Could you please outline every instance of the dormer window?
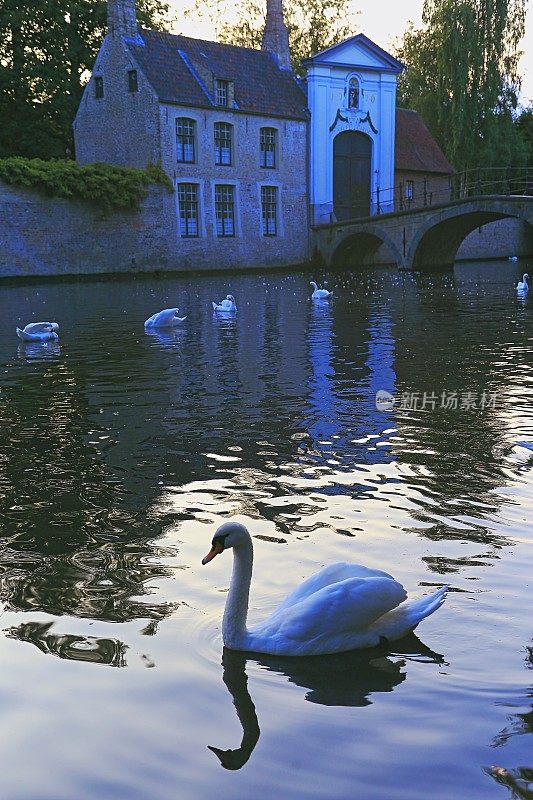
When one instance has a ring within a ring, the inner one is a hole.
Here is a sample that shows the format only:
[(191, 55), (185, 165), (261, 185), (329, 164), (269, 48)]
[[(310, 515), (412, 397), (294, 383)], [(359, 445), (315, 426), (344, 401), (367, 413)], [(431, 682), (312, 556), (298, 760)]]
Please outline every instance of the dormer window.
[(349, 82), (348, 91), (348, 108), (352, 108), (356, 109), (359, 108), (360, 92), (360, 88), (358, 78), (352, 77)]
[(228, 106), (229, 96), (229, 82), (225, 80), (221, 80), (215, 79), (215, 101), (217, 106)]

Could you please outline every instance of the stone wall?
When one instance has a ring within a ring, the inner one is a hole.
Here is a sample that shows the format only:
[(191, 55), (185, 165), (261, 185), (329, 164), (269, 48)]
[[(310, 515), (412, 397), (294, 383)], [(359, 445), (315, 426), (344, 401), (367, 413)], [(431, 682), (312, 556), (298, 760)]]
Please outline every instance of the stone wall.
[[(199, 237), (186, 238), (179, 232), (177, 245), (185, 258), (200, 266), (257, 266), (280, 266), (302, 263), (308, 259), (306, 122), (238, 113), (223, 109), (194, 109), (162, 104), (160, 121), (162, 165), (176, 187), (181, 183), (197, 185), (199, 204)], [(234, 186), (235, 210), (235, 236), (217, 237), (215, 214), (215, 188), (218, 184)], [(179, 163), (176, 158), (176, 120), (180, 116), (195, 121), (195, 163)], [(277, 189), (277, 235), (264, 236), (262, 226), (261, 186), (271, 186)], [(215, 165), (214, 126), (217, 121), (231, 125), (231, 165)], [(275, 130), (275, 167), (263, 169), (260, 164), (260, 131), (264, 126)]]
[[(105, 38), (96, 60), (92, 75), (84, 91), (73, 126), (76, 160), (81, 164), (89, 164), (99, 161), (117, 165), (144, 168), (150, 164), (160, 164), (159, 102), (152, 88), (135, 63), (121, 38), (108, 34)], [(128, 90), (128, 70), (137, 70), (138, 91), (132, 92)], [(98, 76), (103, 82), (103, 97), (96, 97), (95, 80)]]
[(533, 229), (527, 222), (516, 219), (504, 219), (482, 226), (467, 236), (461, 245), (457, 253), (456, 260), (460, 261), (469, 260), (480, 260), (496, 258), (507, 258), (514, 255), (524, 257), (533, 257)]
[(91, 274), (178, 268), (177, 260), (172, 257), (167, 227), (172, 224), (172, 208), (175, 198), (163, 188), (152, 189), (143, 204), (142, 213), (116, 213), (106, 217), (82, 204), (60, 199), (49, 199), (31, 191), (10, 187), (0, 183), (0, 277), (16, 277)]
[(290, 266), (302, 263), (307, 259), (307, 239), (302, 240), (302, 223), (298, 227), (299, 235), (291, 239), (291, 206), (295, 199), (288, 194), (284, 200), (286, 214), (285, 237), (262, 237), (257, 230), (253, 237), (239, 237), (217, 240), (211, 230), (204, 238), (184, 239), (177, 234), (176, 195), (161, 187), (152, 187), (139, 212), (117, 213), (105, 216), (83, 204), (65, 200), (48, 198), (31, 191), (0, 184), (0, 277), (79, 275), (166, 270), (189, 271), (210, 269), (253, 268)]

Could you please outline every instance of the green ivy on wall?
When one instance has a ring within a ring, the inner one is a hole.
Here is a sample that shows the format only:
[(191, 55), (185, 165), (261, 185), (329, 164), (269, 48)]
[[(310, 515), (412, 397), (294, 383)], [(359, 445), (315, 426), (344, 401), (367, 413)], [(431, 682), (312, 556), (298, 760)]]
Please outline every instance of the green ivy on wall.
[(116, 166), (102, 163), (80, 166), (74, 161), (30, 159), (16, 156), (0, 159), (0, 180), (9, 185), (30, 189), (51, 197), (68, 199), (89, 204), (107, 214), (116, 211), (128, 211), (137, 210), (147, 193), (147, 187), (151, 184), (163, 185), (172, 193), (173, 188), (168, 176), (159, 166), (151, 165), (144, 169)]

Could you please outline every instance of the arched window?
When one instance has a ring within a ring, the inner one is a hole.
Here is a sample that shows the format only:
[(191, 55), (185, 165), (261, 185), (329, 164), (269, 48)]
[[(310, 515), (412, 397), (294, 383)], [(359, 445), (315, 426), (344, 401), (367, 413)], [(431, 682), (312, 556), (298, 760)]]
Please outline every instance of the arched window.
[(349, 82), (348, 91), (348, 108), (359, 108), (360, 88), (358, 78), (352, 77)]

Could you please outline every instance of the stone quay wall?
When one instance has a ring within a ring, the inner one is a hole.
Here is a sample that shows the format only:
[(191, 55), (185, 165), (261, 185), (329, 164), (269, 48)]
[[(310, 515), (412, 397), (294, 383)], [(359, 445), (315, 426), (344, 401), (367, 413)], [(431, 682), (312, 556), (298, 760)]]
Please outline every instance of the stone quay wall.
[(0, 277), (18, 277), (80, 275), (173, 269), (178, 266), (172, 255), (167, 230), (167, 215), (172, 212), (174, 197), (166, 189), (158, 187), (150, 190), (140, 212), (103, 214), (84, 204), (62, 199), (46, 198), (36, 192), (0, 184)]
[(18, 277), (84, 275), (165, 271), (188, 271), (239, 268), (286, 267), (304, 263), (308, 252), (300, 246), (283, 253), (283, 249), (267, 258), (259, 247), (251, 248), (248, 240), (240, 240), (223, 254), (216, 247), (216, 241), (192, 240), (194, 247), (177, 235), (176, 194), (162, 187), (151, 187), (138, 212), (104, 214), (84, 204), (69, 200), (48, 198), (29, 190), (8, 186), (0, 182), (0, 277)]

